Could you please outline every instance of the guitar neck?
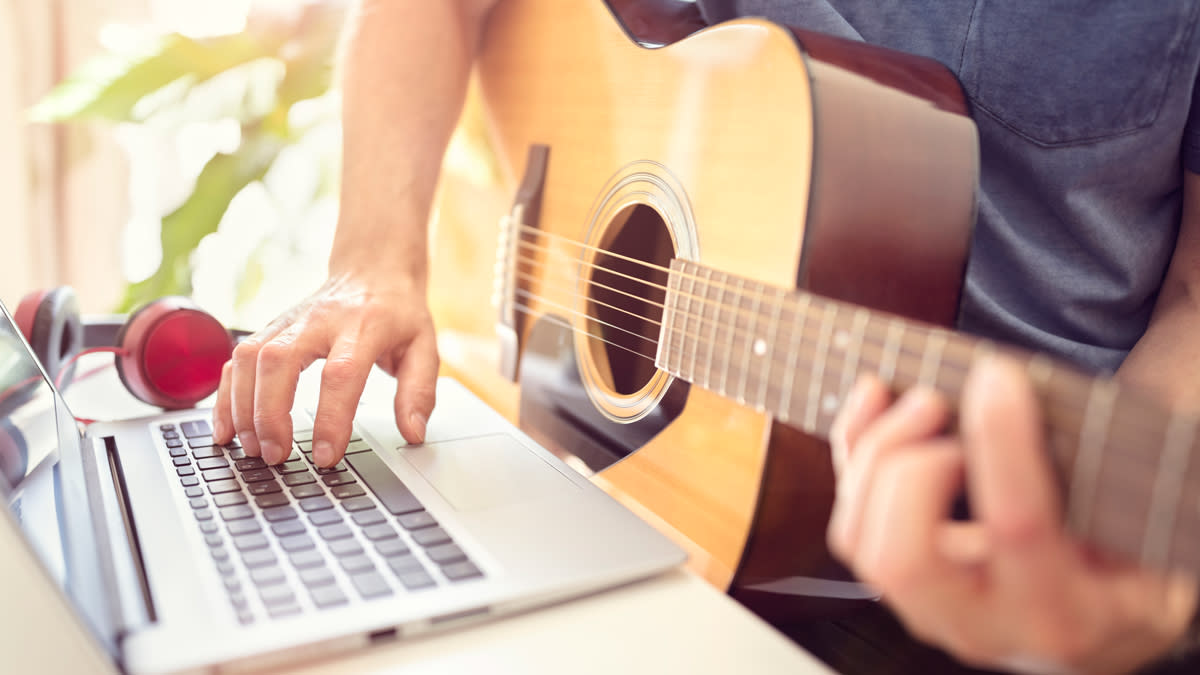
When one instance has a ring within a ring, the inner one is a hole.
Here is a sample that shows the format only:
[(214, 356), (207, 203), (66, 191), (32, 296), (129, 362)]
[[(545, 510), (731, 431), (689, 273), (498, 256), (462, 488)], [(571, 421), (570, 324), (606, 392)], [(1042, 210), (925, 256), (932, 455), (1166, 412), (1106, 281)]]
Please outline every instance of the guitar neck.
[(1041, 403), (1051, 461), (1064, 489), (1067, 529), (1108, 551), (1133, 557), (1153, 566), (1200, 571), (1200, 538), (1191, 535), (1200, 527), (1200, 462), (1192, 462), (1198, 418), (1169, 409), (1108, 378), (1092, 377), (1039, 355), (1012, 349), (942, 328), (789, 289), (780, 289), (676, 258), (671, 266), (655, 365), (668, 373), (823, 438), (855, 380), (862, 374), (874, 374), (899, 392), (918, 385), (934, 388), (957, 402), (971, 363), (991, 353), (1001, 352), (1024, 363)]

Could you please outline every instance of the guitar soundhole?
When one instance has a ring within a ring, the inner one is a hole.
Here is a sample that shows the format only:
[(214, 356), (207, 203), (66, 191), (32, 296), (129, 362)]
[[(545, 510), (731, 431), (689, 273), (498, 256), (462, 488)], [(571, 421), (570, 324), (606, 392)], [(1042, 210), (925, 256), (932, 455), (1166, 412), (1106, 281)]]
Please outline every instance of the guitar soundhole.
[(656, 372), (654, 361), (660, 329), (667, 282), (667, 269), (674, 254), (672, 239), (660, 214), (654, 208), (639, 204), (621, 210), (605, 232), (600, 248), (593, 261), (587, 286), (590, 326), (592, 355), (601, 375), (618, 395), (628, 396), (637, 393), (649, 382)]

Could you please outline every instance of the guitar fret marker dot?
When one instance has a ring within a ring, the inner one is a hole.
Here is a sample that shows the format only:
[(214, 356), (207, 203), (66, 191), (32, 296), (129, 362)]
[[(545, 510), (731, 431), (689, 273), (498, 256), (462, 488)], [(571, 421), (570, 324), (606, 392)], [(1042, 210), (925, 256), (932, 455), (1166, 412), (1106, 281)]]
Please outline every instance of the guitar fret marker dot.
[(850, 342), (850, 336), (845, 330), (839, 330), (834, 334), (833, 343), (834, 347), (840, 350), (845, 350)]
[(755, 355), (760, 357), (765, 355), (766, 351), (766, 343), (764, 339), (760, 338), (756, 339), (753, 345), (753, 351)]
[(822, 400), (822, 411), (828, 414), (833, 414), (838, 409), (838, 397), (833, 394), (827, 394)]

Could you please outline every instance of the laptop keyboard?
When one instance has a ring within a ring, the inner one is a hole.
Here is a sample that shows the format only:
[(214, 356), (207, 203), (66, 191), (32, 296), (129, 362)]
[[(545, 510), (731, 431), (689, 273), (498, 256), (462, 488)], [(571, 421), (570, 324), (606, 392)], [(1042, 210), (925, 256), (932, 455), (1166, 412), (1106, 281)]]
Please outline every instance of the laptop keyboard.
[(332, 468), (317, 468), (311, 457), (311, 428), (295, 429), (292, 454), (286, 462), (270, 468), (259, 458), (247, 457), (236, 439), (227, 446), (214, 445), (206, 419), (160, 425), (159, 432), (239, 621), (245, 625), (266, 617), (275, 618), (346, 605), (356, 598), (368, 601), (408, 592), (419, 592), (482, 577), (483, 573), (365, 441), (355, 434), (342, 461)]

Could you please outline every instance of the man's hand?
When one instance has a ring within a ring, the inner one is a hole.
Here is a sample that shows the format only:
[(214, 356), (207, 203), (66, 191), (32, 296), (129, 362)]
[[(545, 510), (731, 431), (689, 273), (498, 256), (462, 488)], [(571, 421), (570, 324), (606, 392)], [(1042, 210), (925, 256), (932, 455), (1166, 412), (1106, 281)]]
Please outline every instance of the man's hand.
[[(907, 391), (893, 406), (888, 390), (876, 379), (859, 382), (830, 433), (839, 472), (836, 502), (828, 533), (829, 546), (864, 582), (875, 586), (914, 636), (941, 647), (970, 665), (1045, 673), (1129, 671), (1160, 656), (1180, 637), (1197, 601), (1194, 579), (1166, 575), (1107, 558), (1067, 535), (1062, 526), (1061, 500), (1044, 447), (1042, 423), (1031, 384), (1017, 365), (997, 359), (978, 365), (969, 376), (963, 396), (958, 435), (944, 433), (951, 414), (947, 400), (930, 390)], [(949, 519), (952, 502), (965, 488), (974, 519), (966, 523)]]
[(236, 433), (248, 456), (261, 456), (268, 464), (282, 463), (291, 452), (292, 424), (290, 413), (300, 372), (318, 359), (325, 358), (313, 434), (313, 459), (320, 466), (332, 466), (342, 458), (351, 434), (351, 424), (369, 372), (375, 363), (398, 379), (394, 407), (397, 427), (408, 443), (422, 442), (427, 420), (434, 406), (436, 379), (439, 364), (433, 324), (427, 308), (424, 286), (403, 283), (383, 271), (378, 280), (334, 274), (317, 292), (238, 345), (223, 372), (213, 413), (214, 442), (227, 443)]

